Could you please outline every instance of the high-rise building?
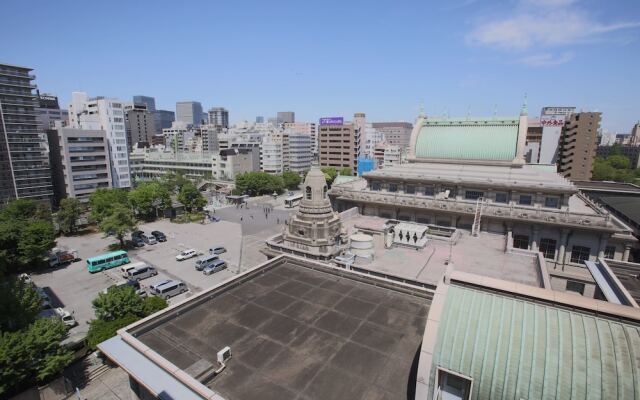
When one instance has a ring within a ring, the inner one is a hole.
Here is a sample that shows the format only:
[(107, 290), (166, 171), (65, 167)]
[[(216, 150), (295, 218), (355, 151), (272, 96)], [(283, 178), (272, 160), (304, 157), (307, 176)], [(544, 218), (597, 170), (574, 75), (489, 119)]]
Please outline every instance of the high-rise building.
[(318, 148), (317, 131), (315, 123), (303, 122), (296, 122), (292, 123), (284, 123), (284, 131), (291, 133), (301, 133), (310, 136), (311, 140), (311, 150), (314, 158), (317, 156)]
[(540, 121), (542, 128), (542, 137), (540, 147), (540, 152), (538, 162), (541, 164), (556, 164), (558, 159), (558, 154), (560, 139), (565, 121), (569, 115), (575, 111), (575, 107), (544, 107), (541, 112)]
[(56, 121), (61, 121), (63, 126), (68, 124), (68, 110), (60, 109), (57, 96), (50, 94), (38, 94), (38, 107), (35, 111), (39, 114), (37, 118), (40, 125), (44, 130), (48, 129), (52, 129), (55, 127)]
[(558, 164), (558, 172), (565, 177), (573, 181), (585, 181), (591, 179), (593, 164), (596, 154), (598, 139), (597, 135), (600, 127), (601, 113), (597, 112), (578, 112), (570, 115), (563, 128), (560, 144)]
[(287, 111), (285, 112), (277, 112), (276, 123), (278, 126), (285, 123), (294, 123), (295, 121), (295, 113), (291, 111)]
[(630, 144), (633, 146), (640, 146), (640, 121), (633, 126), (630, 140)]
[(313, 159), (312, 148), (312, 139), (310, 135), (302, 133), (292, 133), (287, 134), (285, 137), (288, 142), (288, 170), (294, 172), (302, 172), (309, 169), (311, 167)]
[(125, 124), (127, 135), (128, 150), (131, 151), (134, 146), (147, 147), (150, 145), (152, 136), (154, 136), (156, 132), (155, 123), (155, 115), (147, 109), (147, 105), (144, 103), (135, 103), (132, 104), (125, 105), (124, 109), (125, 113)]
[(202, 106), (200, 102), (190, 101), (186, 101), (182, 102), (176, 102), (176, 121), (183, 122), (190, 125), (200, 125), (202, 121), (203, 117), (203, 111)]
[(213, 107), (208, 112), (209, 117), (208, 124), (211, 125), (223, 128), (229, 128), (229, 111), (222, 107)]
[(255, 123), (259, 123), (260, 124), (264, 123), (264, 117), (262, 116), (256, 116), (255, 121)]
[(127, 188), (131, 186), (127, 140), (125, 124), (124, 103), (118, 99), (108, 98), (102, 96), (90, 99), (85, 92), (73, 92), (71, 103), (69, 107), (70, 127), (78, 129), (95, 130), (104, 130), (108, 141), (111, 164), (111, 170), (112, 186), (118, 188)]
[(91, 130), (64, 128), (47, 130), (53, 175), (54, 191), (54, 202), (57, 206), (64, 197), (77, 198), (83, 201), (88, 201), (89, 196), (99, 188), (112, 188), (111, 168), (109, 154), (109, 146), (105, 130)]
[(154, 112), (155, 120), (155, 135), (162, 135), (163, 129), (171, 128), (172, 124), (175, 120), (175, 112), (167, 110), (158, 110)]
[(139, 95), (135, 95), (137, 96), (133, 96), (133, 103), (139, 105), (145, 105), (147, 110), (152, 113), (156, 111), (155, 99), (154, 97)]
[(261, 171), (276, 174), (281, 174), (284, 170), (284, 165), (283, 142), (281, 138), (266, 136), (263, 140), (260, 146), (260, 157)]
[(329, 118), (321, 118), (318, 131), (318, 148), (319, 162), (320, 166), (334, 167), (338, 169), (343, 168), (351, 168), (354, 174), (357, 173), (357, 162), (360, 146), (360, 137), (352, 123), (345, 123), (342, 117), (333, 117)]
[(371, 124), (375, 130), (383, 134), (385, 142), (390, 145), (397, 146), (402, 150), (405, 150), (409, 148), (411, 135), (413, 127), (412, 123), (402, 122), (375, 122)]
[(50, 202), (53, 196), (50, 165), (46, 135), (38, 122), (36, 110), (38, 104), (36, 96), (32, 91), (37, 88), (32, 82), (36, 77), (31, 74), (32, 68), (4, 64), (0, 64), (0, 206), (15, 198), (25, 198)]

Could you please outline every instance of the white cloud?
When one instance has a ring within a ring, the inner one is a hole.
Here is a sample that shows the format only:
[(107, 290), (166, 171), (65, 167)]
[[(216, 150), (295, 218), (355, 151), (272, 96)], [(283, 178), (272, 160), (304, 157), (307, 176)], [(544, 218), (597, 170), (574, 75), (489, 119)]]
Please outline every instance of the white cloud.
[(566, 63), (573, 59), (574, 56), (573, 53), (567, 52), (561, 54), (555, 55), (551, 53), (543, 53), (530, 55), (522, 58), (518, 60), (518, 63), (533, 67), (541, 67), (554, 66)]
[(467, 43), (474, 45), (485, 46), (510, 51), (521, 51), (533, 48), (543, 48), (580, 43), (591, 40), (600, 35), (620, 30), (640, 27), (640, 21), (610, 23), (606, 24), (596, 21), (587, 14), (578, 10), (577, 6), (569, 7), (576, 0), (523, 0), (513, 14), (502, 19), (479, 24), (466, 37)]

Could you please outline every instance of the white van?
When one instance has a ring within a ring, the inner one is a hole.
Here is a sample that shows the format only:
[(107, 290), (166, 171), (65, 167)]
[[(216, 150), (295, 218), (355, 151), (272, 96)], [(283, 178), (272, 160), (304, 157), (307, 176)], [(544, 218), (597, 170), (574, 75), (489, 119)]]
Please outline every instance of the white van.
[(210, 264), (214, 261), (218, 259), (218, 255), (216, 254), (208, 254), (210, 255), (205, 255), (198, 259), (195, 264), (195, 269), (199, 271), (201, 271)]
[(146, 232), (145, 232), (140, 235), (141, 238), (144, 242), (146, 244), (152, 245), (157, 243), (156, 237), (150, 233)]
[(172, 297), (188, 291), (186, 284), (180, 281), (172, 281), (155, 287), (154, 294), (166, 300)]
[(123, 278), (128, 278), (129, 276), (128, 272), (137, 268), (147, 267), (146, 266), (148, 265), (144, 262), (136, 262), (134, 263), (126, 264), (120, 267), (121, 272)]

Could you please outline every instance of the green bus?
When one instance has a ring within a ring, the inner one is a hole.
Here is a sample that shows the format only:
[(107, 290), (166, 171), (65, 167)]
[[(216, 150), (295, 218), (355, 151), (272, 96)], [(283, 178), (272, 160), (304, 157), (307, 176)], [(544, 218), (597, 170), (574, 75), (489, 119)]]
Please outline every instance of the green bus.
[(116, 267), (130, 262), (127, 252), (123, 251), (116, 251), (93, 257), (87, 259), (87, 267), (88, 271), (92, 273)]

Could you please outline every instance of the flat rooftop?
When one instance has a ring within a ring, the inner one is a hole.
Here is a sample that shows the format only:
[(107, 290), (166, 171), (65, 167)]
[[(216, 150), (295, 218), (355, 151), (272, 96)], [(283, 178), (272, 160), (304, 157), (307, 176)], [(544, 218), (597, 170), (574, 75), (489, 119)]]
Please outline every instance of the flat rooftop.
[[(450, 253), (453, 261), (452, 269), (456, 270), (538, 287), (542, 285), (540, 278), (537, 259), (533, 256), (516, 252), (508, 253), (504, 251), (506, 244), (506, 235), (482, 232), (476, 237), (472, 236), (469, 231), (457, 229), (457, 238), (452, 246), (445, 240), (430, 239), (425, 247), (417, 250), (409, 247), (395, 246), (389, 249), (385, 248), (382, 235), (373, 235), (375, 253), (373, 261), (367, 262), (359, 258), (354, 265), (364, 269), (435, 285), (442, 279), (445, 273)], [(380, 217), (358, 215), (348, 219), (346, 224), (350, 232), (360, 229), (378, 230), (388, 220)]]
[(129, 330), (139, 340), (173, 364), (195, 378), (205, 369), (217, 369), (216, 352), (230, 345), (232, 356), (223, 372), (210, 379), (203, 379), (202, 383), (228, 400), (271, 399), (404, 399), (414, 390), (417, 361), (430, 302), (426, 291), (408, 289), (404, 286), (317, 264), (312, 267), (285, 257), (271, 262), (250, 278), (233, 281), (187, 302)]

